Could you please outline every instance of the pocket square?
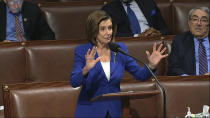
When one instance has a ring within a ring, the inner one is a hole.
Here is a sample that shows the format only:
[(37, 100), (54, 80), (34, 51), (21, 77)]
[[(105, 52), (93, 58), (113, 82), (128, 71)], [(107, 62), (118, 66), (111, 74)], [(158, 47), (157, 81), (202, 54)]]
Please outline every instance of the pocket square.
[(151, 15), (152, 17), (156, 12), (156, 10), (152, 10)]

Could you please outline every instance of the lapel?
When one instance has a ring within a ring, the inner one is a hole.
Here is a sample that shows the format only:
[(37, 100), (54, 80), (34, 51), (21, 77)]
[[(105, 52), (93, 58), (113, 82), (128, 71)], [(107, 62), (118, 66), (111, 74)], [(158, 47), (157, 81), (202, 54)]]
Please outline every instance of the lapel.
[[(186, 43), (184, 45), (188, 47), (185, 49), (189, 49), (184, 51), (186, 52), (187, 55), (185, 56), (190, 58), (187, 58), (187, 61), (189, 65), (190, 70), (192, 70), (191, 73), (195, 75), (196, 74), (196, 70), (195, 55), (195, 48), (194, 41), (194, 37), (191, 32), (188, 32), (187, 38), (183, 40), (187, 40), (183, 43)], [(208, 37), (210, 39), (210, 36), (209, 34)], [(209, 44), (210, 42), (210, 41), (209, 39)]]
[[(120, 11), (118, 12), (120, 17), (121, 16), (123, 17), (120, 19), (124, 19), (126, 21), (124, 22), (130, 24), (129, 21), (127, 14), (123, 6), (123, 3), (119, 0), (117, 0), (116, 3), (116, 8)], [(120, 12), (121, 11), (123, 12)]]
[[(104, 75), (106, 77), (101, 64), (100, 61), (98, 61), (95, 66), (95, 69), (98, 70), (98, 73), (103, 73), (103, 77)], [(95, 58), (95, 59), (98, 58), (98, 53), (96, 53)], [(92, 50), (92, 49), (91, 48), (91, 50)]]
[(191, 71), (193, 75), (194, 73), (195, 75), (196, 71), (195, 67), (196, 69), (195, 64), (195, 50), (194, 41), (194, 37), (189, 31), (189, 36), (188, 34), (187, 39), (183, 39), (187, 41), (185, 41), (185, 46), (189, 47), (185, 49), (189, 49), (185, 51), (187, 55), (185, 56), (190, 57), (186, 59), (188, 59), (189, 67), (189, 69), (190, 67), (192, 71)]
[[(110, 66), (110, 81), (112, 81), (112, 76), (114, 72), (116, 69), (118, 63), (116, 55), (115, 56), (114, 52), (111, 51), (111, 55)], [(96, 62), (95, 69), (99, 71), (98, 72), (102, 77), (103, 75), (103, 79), (104, 77), (108, 83), (108, 80), (106, 76), (102, 66), (100, 62), (98, 62), (97, 64)], [(98, 54), (96, 52), (95, 59), (98, 58)]]
[(23, 2), (22, 11), (22, 17), (23, 23), (24, 31), (27, 31), (28, 30), (29, 22), (28, 15), (29, 15), (27, 11), (27, 10), (26, 6), (27, 8), (25, 1)]
[[(146, 3), (142, 0), (135, 0), (139, 7), (146, 19), (149, 25), (150, 26), (151, 26), (151, 22), (150, 13), (149, 13), (151, 8), (150, 7), (149, 5), (145, 4)], [(149, 11), (148, 12), (148, 10), (149, 10)]]
[(3, 1), (1, 2), (0, 3), (0, 42), (4, 40), (5, 40), (6, 36), (6, 5)]
[[(96, 63), (95, 68), (97, 71), (98, 75), (102, 76), (103, 80), (105, 80), (107, 83), (108, 81), (107, 77), (103, 69), (101, 62), (100, 61)], [(98, 53), (97, 54), (96, 52), (95, 59), (98, 58)], [(110, 82), (111, 80), (111, 73), (110, 75)], [(110, 68), (111, 70), (111, 66), (110, 64)]]
[(117, 57), (117, 53), (115, 53), (112, 51), (111, 52), (110, 68), (110, 82), (112, 80), (112, 76), (114, 72), (115, 71), (118, 64)]
[[(108, 80), (106, 76), (102, 66), (100, 62), (101, 61), (97, 62), (94, 68), (95, 72), (98, 73), (99, 76), (102, 76), (103, 79), (104, 77), (105, 81), (109, 82), (108, 81)], [(94, 45), (91, 43), (89, 43), (88, 49), (91, 49), (91, 51)], [(98, 58), (98, 53), (96, 53), (95, 58), (95, 59)], [(86, 55), (86, 52), (85, 53)], [(111, 68), (111, 67), (110, 66), (110, 68)]]

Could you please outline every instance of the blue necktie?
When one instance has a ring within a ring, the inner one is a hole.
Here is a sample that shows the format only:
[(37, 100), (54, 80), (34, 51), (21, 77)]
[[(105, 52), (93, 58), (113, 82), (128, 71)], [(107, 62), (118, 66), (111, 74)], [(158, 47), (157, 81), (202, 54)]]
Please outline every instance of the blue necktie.
[(204, 45), (202, 43), (203, 40), (199, 40), (199, 46), (198, 50), (199, 54), (199, 75), (203, 75), (208, 72), (208, 64), (207, 60), (206, 51)]
[(127, 4), (127, 13), (130, 23), (132, 32), (134, 33), (132, 34), (140, 34), (141, 33), (141, 29), (138, 21), (136, 16), (134, 12), (130, 7), (130, 4)]

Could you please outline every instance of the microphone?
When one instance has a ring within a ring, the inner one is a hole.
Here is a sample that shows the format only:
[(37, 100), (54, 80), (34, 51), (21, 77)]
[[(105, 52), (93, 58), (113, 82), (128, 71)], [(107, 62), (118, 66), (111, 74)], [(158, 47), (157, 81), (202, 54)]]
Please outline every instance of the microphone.
[(119, 45), (115, 43), (110, 42), (109, 45), (108, 43), (110, 50), (111, 48), (111, 51), (118, 53), (119, 52), (125, 55), (130, 56), (130, 55), (125, 52), (125, 51), (121, 49), (120, 45)]
[(131, 57), (135, 60), (141, 63), (147, 67), (147, 68), (150, 72), (154, 78), (158, 85), (160, 87), (163, 94), (163, 105), (164, 103), (163, 110), (163, 114), (164, 118), (166, 118), (166, 96), (164, 87), (162, 86), (156, 76), (147, 64), (146, 64), (142, 61), (131, 55), (127, 53), (123, 50), (121, 49), (120, 45), (119, 45), (115, 43), (109, 42), (109, 44), (108, 44), (111, 51), (118, 53), (119, 52), (127, 56)]

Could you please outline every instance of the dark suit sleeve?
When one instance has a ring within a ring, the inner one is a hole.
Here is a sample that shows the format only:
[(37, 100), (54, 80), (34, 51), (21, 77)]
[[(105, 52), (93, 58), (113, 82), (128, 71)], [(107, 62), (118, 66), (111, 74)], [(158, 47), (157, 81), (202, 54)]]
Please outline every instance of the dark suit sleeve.
[(2, 1), (0, 0), (0, 42), (6, 39), (6, 4)]
[(155, 29), (159, 30), (162, 34), (167, 35), (167, 34), (171, 34), (171, 32), (168, 27), (167, 24), (166, 24), (164, 19), (163, 18), (160, 10), (156, 3), (153, 1), (153, 3), (155, 7), (156, 11), (155, 9), (155, 13), (153, 16), (152, 12), (153, 13), (152, 11), (151, 14), (150, 14), (152, 18), (152, 24)]
[(113, 21), (113, 24), (117, 26), (116, 38), (117, 37), (129, 37), (133, 36), (133, 34), (131, 30), (129, 20), (125, 11), (120, 1), (121, 0), (113, 0), (112, 2), (102, 7), (102, 11), (103, 10), (108, 14), (110, 15)]
[(53, 32), (50, 28), (44, 17), (44, 16), (41, 10), (39, 9), (41, 8), (37, 8), (38, 14), (38, 18), (39, 18), (37, 23), (38, 27), (39, 30), (38, 30), (37, 34), (39, 38), (39, 40), (54, 40), (55, 38), (55, 36)]
[(40, 8), (36, 5), (29, 2), (24, 2), (23, 5), (22, 12), (23, 18), (27, 19), (26, 23), (25, 21), (24, 24), (24, 32), (25, 30), (27, 40), (54, 40), (55, 38), (55, 36), (53, 32), (50, 28)]
[(182, 43), (181, 40), (183, 40), (178, 38), (180, 37), (175, 37), (172, 42), (171, 52), (168, 58), (168, 71), (167, 75), (171, 75), (173, 76), (186, 74), (186, 72), (184, 71), (182, 67), (182, 62), (180, 62), (185, 60), (182, 59), (181, 52), (179, 51), (184, 51), (181, 48)]

